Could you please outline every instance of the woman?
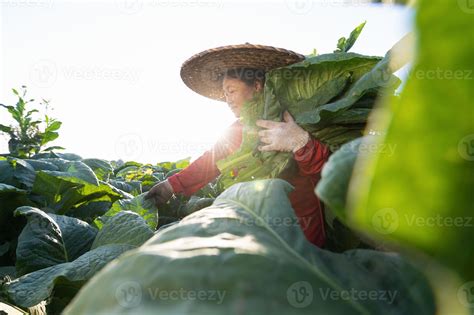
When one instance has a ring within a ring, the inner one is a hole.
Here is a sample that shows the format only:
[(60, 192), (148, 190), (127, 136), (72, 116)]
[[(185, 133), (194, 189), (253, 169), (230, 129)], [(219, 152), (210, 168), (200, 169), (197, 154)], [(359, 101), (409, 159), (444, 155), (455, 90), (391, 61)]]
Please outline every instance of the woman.
[[(201, 95), (226, 102), (237, 118), (244, 103), (252, 98), (257, 93), (262, 93), (266, 71), (304, 60), (304, 56), (278, 48), (245, 44), (234, 46), (227, 46), (205, 51), (190, 58), (182, 65), (181, 76), (186, 85)], [(322, 167), (329, 155), (329, 149), (296, 124), (289, 113), (285, 111), (283, 123), (259, 119), (256, 124), (263, 129), (259, 133), (261, 144), (259, 151), (281, 151), (292, 152), (299, 169), (287, 179), (296, 189), (288, 196), (307, 239), (321, 248), (325, 240), (323, 209), (319, 200), (314, 193), (315, 186), (319, 180)], [(242, 141), (242, 126), (238, 119), (228, 129), (218, 142), (209, 150), (183, 170), (152, 187), (145, 198), (152, 198), (157, 206), (167, 202), (175, 194), (192, 195), (220, 175), (216, 162), (226, 157), (238, 149)]]

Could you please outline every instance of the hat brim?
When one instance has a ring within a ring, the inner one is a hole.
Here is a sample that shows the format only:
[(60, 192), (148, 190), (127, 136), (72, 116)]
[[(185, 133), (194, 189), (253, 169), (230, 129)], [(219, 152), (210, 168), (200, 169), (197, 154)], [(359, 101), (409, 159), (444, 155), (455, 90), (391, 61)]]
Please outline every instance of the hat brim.
[(259, 45), (245, 44), (241, 45), (230, 45), (207, 50), (193, 56), (184, 62), (181, 68), (181, 77), (185, 84), (192, 90), (199, 94), (214, 100), (225, 101), (221, 79), (226, 70), (240, 68), (247, 68), (260, 69), (266, 72), (270, 70), (305, 60), (305, 56), (285, 49)]

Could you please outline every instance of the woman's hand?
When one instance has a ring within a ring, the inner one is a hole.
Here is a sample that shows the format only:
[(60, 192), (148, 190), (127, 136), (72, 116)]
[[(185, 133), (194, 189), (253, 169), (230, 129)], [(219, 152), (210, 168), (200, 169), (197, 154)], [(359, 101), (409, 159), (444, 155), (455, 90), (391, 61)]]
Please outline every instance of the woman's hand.
[(173, 196), (174, 192), (172, 187), (168, 180), (164, 180), (154, 185), (148, 192), (145, 196), (145, 200), (150, 199), (152, 199), (156, 207), (157, 206), (158, 207), (165, 204), (169, 199)]
[(276, 122), (268, 120), (259, 120), (255, 123), (260, 127), (267, 128), (266, 130), (261, 130), (258, 134), (261, 142), (267, 144), (258, 148), (261, 151), (276, 151), (295, 152), (306, 145), (310, 138), (309, 133), (297, 125), (290, 113), (286, 110), (283, 117), (285, 122)]

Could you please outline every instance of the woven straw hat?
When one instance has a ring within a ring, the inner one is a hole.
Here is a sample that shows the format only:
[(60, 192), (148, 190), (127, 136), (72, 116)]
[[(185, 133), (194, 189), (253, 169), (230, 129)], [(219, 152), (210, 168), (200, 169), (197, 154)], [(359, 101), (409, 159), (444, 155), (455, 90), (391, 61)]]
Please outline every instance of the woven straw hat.
[(194, 55), (183, 63), (180, 74), (183, 81), (190, 89), (206, 97), (220, 101), (225, 101), (221, 79), (226, 70), (238, 68), (246, 68), (261, 69), (266, 71), (298, 62), (304, 60), (305, 56), (285, 49), (246, 43), (247, 44), (225, 46), (207, 50)]

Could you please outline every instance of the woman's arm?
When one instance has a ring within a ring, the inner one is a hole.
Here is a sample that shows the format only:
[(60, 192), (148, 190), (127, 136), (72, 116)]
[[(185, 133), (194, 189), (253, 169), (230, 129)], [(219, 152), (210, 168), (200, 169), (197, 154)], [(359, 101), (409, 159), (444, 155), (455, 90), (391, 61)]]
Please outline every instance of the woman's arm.
[(327, 160), (330, 154), (329, 148), (325, 145), (312, 137), (310, 137), (309, 141), (301, 148), (294, 152), (294, 158), (298, 164), (301, 175), (309, 176), (318, 174), (321, 170), (324, 164)]
[(262, 151), (276, 151), (293, 152), (296, 160), (299, 166), (300, 174), (305, 176), (314, 175), (320, 172), (330, 153), (329, 148), (317, 140), (311, 137), (309, 133), (297, 125), (290, 113), (286, 110), (283, 115), (284, 121), (280, 122), (276, 122), (267, 120), (258, 120), (257, 125), (265, 129), (259, 131), (260, 140), (265, 144), (259, 148)]
[(176, 194), (182, 194), (189, 196), (193, 194), (217, 177), (220, 173), (216, 165), (216, 162), (224, 158), (239, 148), (242, 140), (242, 126), (239, 121), (236, 121), (228, 128), (224, 134), (214, 146), (193, 162), (187, 167), (178, 173), (169, 177), (168, 180)]

